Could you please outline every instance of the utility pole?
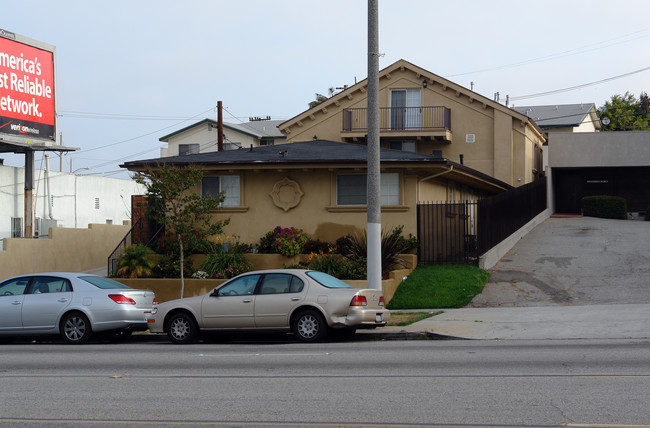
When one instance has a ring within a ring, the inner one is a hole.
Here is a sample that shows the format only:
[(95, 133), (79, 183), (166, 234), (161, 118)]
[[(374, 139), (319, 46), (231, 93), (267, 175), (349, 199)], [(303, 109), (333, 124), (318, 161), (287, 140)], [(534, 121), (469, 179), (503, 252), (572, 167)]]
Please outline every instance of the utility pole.
[(224, 150), (223, 143), (223, 112), (222, 101), (218, 101), (217, 104), (218, 129), (218, 151), (220, 152)]
[(367, 163), (367, 288), (382, 290), (381, 261), (381, 214), (380, 171), (379, 98), (379, 72), (378, 19), (378, 0), (368, 0), (368, 106)]

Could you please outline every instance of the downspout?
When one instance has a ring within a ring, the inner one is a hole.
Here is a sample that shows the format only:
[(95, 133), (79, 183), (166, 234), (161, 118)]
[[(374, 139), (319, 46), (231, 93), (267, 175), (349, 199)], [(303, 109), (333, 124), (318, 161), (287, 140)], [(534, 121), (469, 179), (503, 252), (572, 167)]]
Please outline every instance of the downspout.
[(451, 165), (449, 169), (444, 171), (418, 180), (417, 193), (417, 200), (416, 204), (420, 202), (420, 186), (422, 182), (430, 180), (446, 174), (452, 172), (454, 168), (454, 165)]
[(48, 210), (48, 216), (50, 220), (53, 219), (52, 212), (51, 196), (50, 191), (49, 168), (49, 155), (45, 155), (45, 173), (46, 195), (46, 199)]

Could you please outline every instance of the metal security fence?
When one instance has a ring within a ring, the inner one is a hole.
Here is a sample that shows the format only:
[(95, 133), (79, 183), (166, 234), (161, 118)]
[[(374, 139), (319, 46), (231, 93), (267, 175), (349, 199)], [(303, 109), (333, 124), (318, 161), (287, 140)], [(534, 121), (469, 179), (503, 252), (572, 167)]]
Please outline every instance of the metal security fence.
[(464, 202), (466, 203), (422, 203), (418, 205), (417, 216), (419, 248), (418, 255), (418, 262), (455, 263), (478, 263), (477, 238), (475, 231), (476, 203)]
[(489, 198), (482, 199), (478, 201), (477, 219), (478, 251), (480, 255), (488, 251), (522, 227), (540, 213), (547, 208), (547, 179), (543, 177), (533, 182)]
[(547, 208), (546, 187), (546, 180), (544, 177), (531, 183), (489, 198), (482, 199), (477, 202), (449, 203), (418, 203), (417, 220), (419, 247), (418, 262), (449, 263), (478, 263), (479, 256), (484, 254), (523, 226)]

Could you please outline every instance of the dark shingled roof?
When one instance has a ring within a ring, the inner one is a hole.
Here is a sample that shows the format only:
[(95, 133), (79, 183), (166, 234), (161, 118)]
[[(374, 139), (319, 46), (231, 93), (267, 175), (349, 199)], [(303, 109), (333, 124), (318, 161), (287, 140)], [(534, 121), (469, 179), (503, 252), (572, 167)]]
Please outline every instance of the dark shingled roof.
[[(367, 158), (367, 146), (360, 144), (335, 142), (324, 140), (311, 141), (277, 145), (246, 148), (216, 152), (211, 152), (159, 158), (126, 162), (121, 166), (126, 168), (160, 164), (173, 164), (177, 165), (198, 164), (212, 164), (216, 165), (229, 164), (289, 164), (293, 163), (308, 164), (357, 163), (365, 163)], [(429, 162), (446, 164), (447, 160), (432, 156), (414, 152), (386, 149), (382, 148), (380, 152), (381, 162)]]

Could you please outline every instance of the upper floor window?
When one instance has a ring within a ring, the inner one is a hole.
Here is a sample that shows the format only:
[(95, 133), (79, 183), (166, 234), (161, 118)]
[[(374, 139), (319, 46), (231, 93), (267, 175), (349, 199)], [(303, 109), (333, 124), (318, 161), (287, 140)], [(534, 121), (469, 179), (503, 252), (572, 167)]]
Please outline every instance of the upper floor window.
[(179, 144), (179, 156), (182, 156), (192, 154), (198, 154), (200, 149), (199, 150), (200, 145), (198, 144)]
[(201, 193), (203, 196), (207, 195), (218, 196), (223, 191), (225, 194), (225, 198), (221, 205), (224, 206), (240, 206), (240, 177), (236, 175), (222, 175), (220, 176), (205, 176), (202, 178), (201, 189)]
[[(337, 177), (337, 205), (367, 205), (367, 174), (339, 174)], [(400, 201), (399, 186), (399, 173), (382, 173), (380, 177), (381, 205), (399, 205)]]
[(415, 152), (415, 141), (400, 141), (394, 142), (394, 141), (389, 143), (389, 145), (390, 149), (399, 150), (409, 152)]

